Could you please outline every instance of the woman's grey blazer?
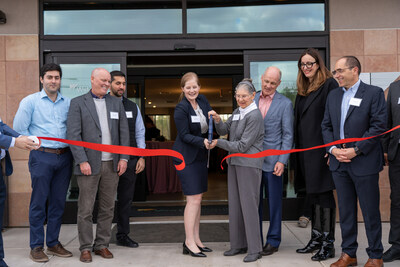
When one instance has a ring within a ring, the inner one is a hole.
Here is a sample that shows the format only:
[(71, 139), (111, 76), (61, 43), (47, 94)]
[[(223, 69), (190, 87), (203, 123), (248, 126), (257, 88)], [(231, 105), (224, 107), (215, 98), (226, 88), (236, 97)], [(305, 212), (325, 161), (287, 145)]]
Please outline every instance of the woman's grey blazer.
[[(236, 153), (254, 154), (262, 151), (263, 147), (264, 127), (264, 121), (258, 108), (246, 114), (243, 119), (233, 120), (234, 117), (240, 116), (239, 109), (235, 109), (232, 114), (225, 123), (221, 122), (215, 124), (217, 133), (220, 135), (224, 135), (229, 134), (229, 141), (224, 139), (218, 139), (217, 146), (229, 152), (229, 154)], [(263, 162), (264, 158), (259, 158), (253, 159), (241, 157), (233, 157), (228, 159), (228, 164), (233, 165), (259, 168), (257, 169), (262, 169)]]

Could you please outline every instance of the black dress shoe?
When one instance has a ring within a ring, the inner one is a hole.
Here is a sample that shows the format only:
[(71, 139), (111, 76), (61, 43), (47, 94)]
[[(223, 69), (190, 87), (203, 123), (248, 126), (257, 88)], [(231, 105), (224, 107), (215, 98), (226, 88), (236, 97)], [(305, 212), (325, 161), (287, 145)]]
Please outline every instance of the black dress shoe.
[(205, 246), (205, 247), (196, 246), (200, 249), (201, 252), (212, 252), (213, 250)]
[(119, 238), (118, 239), (117, 238), (116, 245), (121, 246), (129, 247), (133, 248), (137, 248), (139, 245), (138, 243), (133, 240), (128, 236), (123, 236), (125, 237)]
[(244, 254), (247, 253), (247, 247), (239, 249), (231, 249), (227, 251), (225, 251), (223, 255), (226, 256), (232, 256), (240, 254)]
[(190, 250), (186, 245), (184, 241), (183, 244), (183, 254), (185, 255), (189, 254), (193, 257), (208, 257), (205, 254), (200, 251), (199, 253), (195, 253)]
[(393, 247), (391, 247), (384, 253), (382, 259), (383, 257), (383, 262), (391, 262), (396, 260), (400, 260), (400, 250), (393, 249)]
[(252, 253), (254, 254), (249, 254), (242, 260), (245, 262), (253, 262), (261, 258), (262, 257), (261, 253)]
[(266, 256), (271, 255), (279, 250), (277, 249), (279, 248), (274, 247), (268, 243), (267, 245), (263, 247), (263, 252), (262, 250), (261, 255)]

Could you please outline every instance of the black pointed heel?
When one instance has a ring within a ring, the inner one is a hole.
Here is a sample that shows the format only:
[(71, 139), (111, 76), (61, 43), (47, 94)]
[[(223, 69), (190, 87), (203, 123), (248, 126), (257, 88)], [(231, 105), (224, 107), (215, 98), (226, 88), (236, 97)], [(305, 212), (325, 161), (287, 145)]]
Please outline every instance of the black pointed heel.
[(212, 252), (213, 250), (212, 249), (205, 246), (203, 247), (197, 246), (200, 250), (202, 252)]
[(192, 252), (186, 245), (184, 241), (183, 244), (183, 254), (186, 255), (190, 254), (190, 256), (195, 257), (208, 257), (203, 253), (202, 252), (196, 253)]

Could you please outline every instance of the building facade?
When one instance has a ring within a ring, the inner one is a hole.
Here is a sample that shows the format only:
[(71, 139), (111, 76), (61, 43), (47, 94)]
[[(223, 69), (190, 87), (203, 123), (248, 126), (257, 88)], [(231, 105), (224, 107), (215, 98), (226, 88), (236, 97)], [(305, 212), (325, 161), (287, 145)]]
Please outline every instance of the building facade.
[[(88, 89), (86, 85), (73, 80), (75, 74), (70, 68), (80, 68), (79, 72), (86, 74), (88, 69), (104, 64), (111, 68), (121, 69), (128, 74), (128, 95), (139, 104), (145, 115), (172, 114), (174, 103), (168, 95), (175, 92), (168, 83), (171, 79), (177, 79), (186, 71), (195, 70), (199, 75), (210, 79), (227, 80), (218, 85), (220, 101), (215, 104), (221, 113), (231, 113), (233, 106), (232, 86), (245, 77), (252, 77), (257, 84), (261, 70), (270, 64), (280, 65), (284, 75), (292, 70), (302, 50), (308, 47), (319, 48), (328, 66), (332, 67), (338, 58), (345, 55), (355, 55), (360, 59), (364, 76), (374, 84), (374, 77), (387, 76), (397, 78), (400, 74), (400, 18), (397, 13), (400, 8), (400, 2), (396, 0), (375, 1), (371, 0), (275, 1), (250, 1), (246, 4), (235, 1), (94, 1), (87, 5), (84, 1), (0, 0), (0, 8), (7, 16), (7, 24), (0, 24), (0, 117), (11, 126), (21, 98), (40, 90), (39, 69), (43, 63), (54, 62), (62, 65), (64, 73), (62, 93), (72, 96), (77, 93), (73, 89), (84, 90)], [(27, 161), (29, 153), (16, 149), (10, 149), (15, 171), (7, 180), (8, 188), (8, 226), (27, 226), (31, 187)], [(389, 220), (390, 206), (390, 188), (386, 167), (381, 173), (380, 185), (382, 220)], [(311, 15), (317, 13), (313, 22), (305, 22), (310, 28), (305, 31), (285, 25), (285, 20), (295, 19), (300, 26), (304, 18), (298, 17), (301, 12), (290, 12), (294, 4), (299, 4), (293, 8), (302, 8)], [(261, 18), (263, 8), (278, 8), (283, 6), (282, 11), (276, 10), (277, 16), (266, 22), (272, 24), (264, 29), (253, 23), (244, 24), (243, 19)], [(125, 10), (114, 15), (129, 20), (133, 16), (142, 24), (134, 29), (116, 24), (108, 29), (100, 21), (115, 22), (109, 10)], [(157, 93), (164, 96), (164, 103), (149, 104), (149, 97), (153, 97), (155, 102), (159, 101), (151, 90), (158, 87), (163, 86)], [(78, 11), (87, 12), (79, 27), (75, 28), (69, 25), (83, 17), (74, 18)], [(283, 80), (289, 93), (293, 83), (293, 77)], [(172, 141), (175, 134), (173, 122), (170, 122), (169, 137)], [(169, 19), (175, 23), (164, 23), (158, 18)], [(232, 27), (236, 22), (245, 28)], [(224, 23), (233, 17), (232, 24)], [(133, 11), (125, 17), (123, 13)], [(232, 16), (224, 17), (227, 12)]]

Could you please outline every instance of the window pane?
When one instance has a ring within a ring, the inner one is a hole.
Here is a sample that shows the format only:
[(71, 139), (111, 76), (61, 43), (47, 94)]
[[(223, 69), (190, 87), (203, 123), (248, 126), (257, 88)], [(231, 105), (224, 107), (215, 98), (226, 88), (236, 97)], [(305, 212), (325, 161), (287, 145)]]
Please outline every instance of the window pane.
[(325, 24), (324, 3), (313, 3), (311, 4), (296, 4), (274, 5), (241, 6), (221, 7), (189, 8), (187, 12), (188, 28), (188, 33), (233, 33), (256, 32), (286, 32), (309, 31), (325, 31)]
[(182, 33), (182, 10), (176, 9), (154, 9), (122, 10), (54, 10), (44, 11), (44, 35), (91, 35), (114, 34), (173, 34)]
[(104, 68), (110, 72), (116, 70), (120, 70), (120, 63), (116, 64), (60, 64), (62, 71), (62, 76), (60, 92), (64, 96), (71, 98), (71, 99), (86, 93), (91, 89), (91, 80), (90, 82), (91, 73), (94, 69), (99, 67)]

